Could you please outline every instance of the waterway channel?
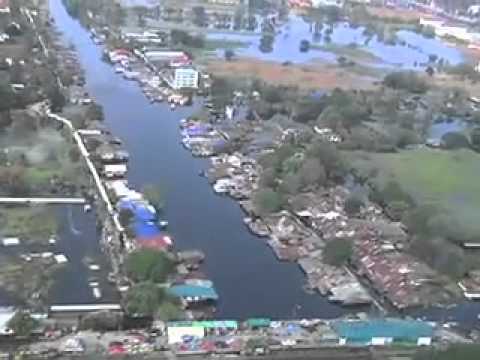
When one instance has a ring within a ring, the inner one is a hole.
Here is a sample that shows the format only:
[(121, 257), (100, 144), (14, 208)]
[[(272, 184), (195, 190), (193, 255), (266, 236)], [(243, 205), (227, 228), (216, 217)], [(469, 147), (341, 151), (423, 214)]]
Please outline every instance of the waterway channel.
[(74, 45), (77, 51), (79, 60), (85, 71), (88, 92), (104, 109), (106, 123), (113, 133), (124, 141), (124, 145), (130, 156), (128, 180), (132, 186), (139, 189), (146, 184), (157, 184), (166, 189), (166, 204), (165, 215), (169, 222), (169, 230), (174, 237), (176, 249), (198, 248), (204, 251), (207, 257), (204, 271), (214, 282), (220, 296), (217, 317), (244, 318), (255, 316), (270, 316), (274, 318), (297, 317), (335, 317), (345, 313), (344, 309), (329, 302), (320, 296), (307, 294), (303, 289), (305, 278), (297, 265), (278, 262), (264, 241), (250, 234), (243, 223), (243, 213), (235, 201), (215, 195), (207, 181), (199, 176), (200, 172), (208, 167), (208, 161), (195, 159), (181, 146), (178, 125), (180, 120), (193, 112), (194, 108), (185, 108), (172, 112), (167, 105), (150, 105), (136, 84), (125, 80), (115, 73), (113, 68), (101, 61), (102, 50), (94, 45), (85, 30), (67, 14), (60, 0), (50, 0), (51, 14), (59, 30), (63, 32), (65, 41)]
[[(242, 221), (244, 215), (239, 207), (233, 200), (215, 195), (206, 180), (198, 175), (209, 166), (207, 160), (194, 159), (180, 144), (179, 121), (193, 112), (195, 107), (183, 108), (172, 112), (166, 104), (150, 104), (135, 83), (127, 81), (115, 73), (112, 67), (101, 61), (102, 49), (94, 45), (85, 29), (67, 14), (60, 0), (50, 0), (51, 15), (54, 19), (66, 42), (75, 45), (79, 60), (85, 71), (87, 92), (104, 108), (106, 124), (114, 134), (122, 139), (126, 149), (131, 154), (128, 179), (131, 185), (140, 190), (144, 184), (157, 184), (166, 189), (166, 201), (165, 216), (169, 221), (169, 230), (174, 237), (176, 249), (197, 248), (203, 250), (207, 257), (204, 270), (214, 282), (220, 296), (217, 318), (245, 318), (255, 316), (268, 316), (273, 318), (306, 317), (332, 318), (347, 313), (346, 309), (331, 303), (319, 295), (308, 294), (303, 290), (304, 276), (296, 264), (279, 263), (264, 241), (249, 233)], [(479, 304), (465, 302), (449, 310), (441, 309), (417, 312), (416, 316), (426, 316), (431, 319), (456, 320), (471, 326), (478, 322), (477, 315), (480, 311)]]

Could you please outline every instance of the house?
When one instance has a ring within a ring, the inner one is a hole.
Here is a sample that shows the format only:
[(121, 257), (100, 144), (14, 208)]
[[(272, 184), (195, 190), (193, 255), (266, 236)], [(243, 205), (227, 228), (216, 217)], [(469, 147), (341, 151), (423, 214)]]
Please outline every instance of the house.
[(467, 14), (472, 17), (475, 17), (479, 15), (480, 13), (480, 5), (478, 4), (474, 4), (476, 5), (471, 5), (467, 10)]
[(331, 6), (338, 7), (342, 7), (343, 5), (343, 0), (312, 0), (312, 6), (315, 7)]
[(172, 88), (177, 89), (185, 89), (183, 88), (197, 89), (199, 84), (199, 72), (192, 68), (178, 68), (174, 71)]
[(120, 178), (125, 176), (127, 172), (127, 165), (125, 164), (106, 164), (103, 170), (103, 174), (108, 178), (116, 178), (120, 177)]
[(167, 292), (172, 295), (178, 297), (182, 299), (188, 303), (192, 303), (206, 301), (218, 301), (219, 297), (214, 288), (208, 287), (189, 285), (175, 285), (167, 289)]
[(338, 321), (333, 322), (332, 326), (335, 332), (339, 335), (340, 341), (340, 345), (355, 344), (383, 346), (397, 342), (404, 343), (408, 343), (420, 345), (430, 345), (433, 336), (434, 328), (427, 322), (394, 319), (383, 319), (381, 320), (376, 320), (360, 321), (356, 320)]
[(13, 332), (8, 326), (9, 321), (12, 319), (15, 314), (15, 309), (12, 307), (0, 307), (0, 336), (5, 336), (14, 334), (13, 333)]
[(0, 0), (0, 13), (2, 13), (6, 14), (10, 13), (10, 0)]
[(213, 4), (225, 6), (238, 6), (244, 4), (244, 0), (208, 0), (207, 2), (211, 4)]

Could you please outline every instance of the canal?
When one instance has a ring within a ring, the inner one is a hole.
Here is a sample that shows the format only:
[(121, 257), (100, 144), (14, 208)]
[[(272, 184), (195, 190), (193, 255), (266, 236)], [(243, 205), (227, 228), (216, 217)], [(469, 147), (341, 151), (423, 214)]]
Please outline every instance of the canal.
[[(207, 257), (204, 270), (214, 282), (220, 296), (217, 318), (245, 318), (255, 316), (268, 316), (273, 318), (304, 317), (332, 318), (347, 313), (345, 309), (330, 303), (322, 296), (304, 293), (305, 278), (297, 265), (278, 262), (264, 241), (249, 233), (242, 221), (244, 215), (238, 205), (233, 200), (215, 195), (206, 180), (198, 175), (209, 166), (207, 160), (195, 159), (181, 146), (178, 122), (194, 111), (194, 107), (179, 109), (173, 113), (166, 104), (150, 104), (135, 83), (127, 81), (115, 73), (112, 67), (101, 61), (102, 49), (94, 45), (85, 29), (67, 14), (60, 0), (50, 0), (50, 9), (59, 30), (63, 32), (64, 40), (75, 45), (80, 62), (84, 69), (89, 93), (104, 109), (106, 123), (113, 133), (124, 141), (124, 145), (131, 155), (128, 178), (131, 185), (139, 190), (146, 184), (159, 185), (166, 189), (166, 203), (165, 216), (169, 221), (169, 230), (174, 237), (176, 249), (203, 249)], [(434, 308), (412, 312), (411, 315), (433, 320), (458, 321), (467, 327), (478, 326), (477, 315), (480, 311), (480, 303), (464, 302), (448, 309)]]
[(131, 185), (139, 190), (146, 184), (159, 185), (166, 189), (166, 204), (165, 215), (169, 222), (169, 230), (174, 237), (176, 249), (197, 248), (203, 250), (207, 256), (204, 270), (214, 282), (220, 297), (217, 314), (218, 318), (245, 318), (253, 316), (269, 316), (274, 318), (297, 317), (336, 317), (346, 312), (341, 307), (331, 304), (319, 295), (311, 295), (304, 292), (303, 285), (306, 279), (297, 265), (278, 262), (264, 241), (250, 234), (243, 223), (243, 214), (236, 202), (227, 198), (216, 196), (205, 179), (198, 176), (200, 172), (208, 167), (208, 161), (195, 159), (180, 145), (179, 121), (193, 112), (195, 108), (185, 108), (172, 112), (167, 105), (150, 104), (135, 83), (128, 82), (115, 73), (113, 68), (101, 61), (102, 49), (94, 45), (88, 36), (88, 32), (67, 14), (60, 0), (50, 0), (50, 10), (59, 30), (63, 32), (65, 41), (74, 45), (77, 51), (79, 60), (85, 71), (88, 92), (104, 109), (106, 123), (113, 133), (124, 141), (125, 149), (131, 153), (128, 178)]

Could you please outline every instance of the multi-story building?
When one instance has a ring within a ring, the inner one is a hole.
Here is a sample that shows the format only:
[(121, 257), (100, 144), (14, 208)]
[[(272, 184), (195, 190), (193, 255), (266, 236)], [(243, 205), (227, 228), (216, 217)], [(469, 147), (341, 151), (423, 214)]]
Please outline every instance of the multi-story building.
[(173, 84), (173, 88), (178, 90), (179, 89), (189, 88), (194, 89), (198, 88), (199, 82), (199, 72), (192, 68), (178, 68), (174, 70)]

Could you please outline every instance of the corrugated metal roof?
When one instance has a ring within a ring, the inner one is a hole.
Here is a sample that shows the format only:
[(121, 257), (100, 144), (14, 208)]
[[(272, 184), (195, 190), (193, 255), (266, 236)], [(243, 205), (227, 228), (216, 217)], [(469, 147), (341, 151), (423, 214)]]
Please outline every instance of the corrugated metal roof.
[(212, 288), (198, 286), (188, 285), (175, 285), (168, 289), (168, 292), (176, 296), (184, 298), (193, 298), (193, 299), (197, 298), (200, 300), (218, 300), (218, 295), (214, 289)]
[(368, 342), (373, 338), (393, 338), (394, 340), (407, 341), (415, 341), (421, 337), (433, 337), (433, 327), (428, 323), (419, 321), (415, 321), (387, 319), (387, 320), (353, 321), (337, 321), (332, 324), (333, 329), (338, 333), (340, 337), (345, 338), (349, 341), (358, 342)]

